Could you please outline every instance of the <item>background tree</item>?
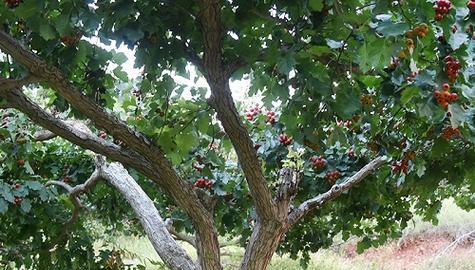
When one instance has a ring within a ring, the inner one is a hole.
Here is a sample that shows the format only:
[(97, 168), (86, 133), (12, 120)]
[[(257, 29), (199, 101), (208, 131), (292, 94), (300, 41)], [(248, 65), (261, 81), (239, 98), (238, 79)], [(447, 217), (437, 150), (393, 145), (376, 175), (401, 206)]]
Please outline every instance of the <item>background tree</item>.
[[(290, 253), (293, 258), (303, 253), (302, 262), (308, 261), (309, 253), (330, 245), (335, 234), (360, 236), (359, 251), (396, 236), (416, 212), (433, 221), (443, 198), (454, 197), (461, 207), (474, 208), (474, 116), (474, 1), (356, 1), (319, 0), (297, 1), (202, 0), (150, 1), (77, 1), (7, 0), (0, 7), (0, 50), (5, 54), (0, 65), (0, 95), (3, 109), (0, 202), (0, 240), (1, 259), (36, 269), (75, 269), (88, 265), (93, 268), (120, 268), (120, 253), (104, 250), (97, 258), (92, 247), (96, 236), (89, 225), (92, 220), (101, 222), (108, 229), (146, 233), (166, 265), (171, 269), (221, 269), (219, 235), (237, 239), (246, 249), (240, 269), (265, 269), (275, 251)], [(229, 80), (250, 79), (249, 95), (261, 94), (263, 103), (245, 109), (234, 101)], [(128, 59), (125, 55), (100, 48), (97, 40), (104, 44), (125, 44), (135, 51), (135, 66), (144, 70), (139, 77), (131, 80), (120, 66)], [(177, 75), (188, 77), (187, 64), (191, 63), (206, 80), (210, 89), (186, 89), (173, 79)], [(174, 239), (186, 240), (197, 248), (198, 262), (194, 262)], [(93, 210), (79, 213), (84, 204)], [(182, 93), (191, 90), (188, 99)]]

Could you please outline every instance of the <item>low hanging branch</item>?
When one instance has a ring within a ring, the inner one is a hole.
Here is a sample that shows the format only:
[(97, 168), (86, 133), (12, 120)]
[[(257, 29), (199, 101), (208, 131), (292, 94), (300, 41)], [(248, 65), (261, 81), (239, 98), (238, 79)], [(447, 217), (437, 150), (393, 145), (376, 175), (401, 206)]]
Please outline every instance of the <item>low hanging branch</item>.
[(304, 202), (297, 208), (290, 213), (288, 218), (289, 228), (296, 223), (304, 216), (313, 210), (319, 207), (325, 203), (339, 196), (344, 192), (348, 190), (355, 185), (361, 182), (364, 178), (370, 174), (375, 170), (387, 162), (388, 162), (388, 158), (385, 156), (381, 156), (374, 159), (366, 165), (355, 174), (343, 183), (333, 185), (328, 191), (317, 196)]
[[(82, 184), (72, 187), (64, 182), (56, 181), (49, 181), (46, 186), (54, 185), (62, 187), (67, 190), (68, 194), (74, 205), (72, 216), (65, 225), (68, 228), (77, 221), (82, 204), (77, 196), (91, 189), (100, 179), (104, 179), (121, 193), (132, 207), (140, 221), (147, 235), (159, 256), (171, 270), (197, 270), (199, 269), (183, 248), (181, 248), (171, 235), (168, 227), (161, 217), (153, 202), (128, 172), (121, 163), (107, 163), (103, 156), (97, 155), (95, 161), (96, 169), (89, 178)], [(89, 136), (94, 136), (88, 127), (79, 121), (75, 121), (75, 126), (69, 127), (73, 133), (83, 132)], [(82, 131), (77, 130), (78, 126)], [(67, 233), (66, 229), (63, 234)]]
[(144, 229), (154, 248), (161, 258), (169, 268), (175, 270), (188, 269), (192, 270), (199, 269), (183, 248), (181, 248), (168, 231), (167, 226), (159, 214), (153, 202), (127, 171), (120, 163), (106, 163), (104, 157), (98, 156), (96, 159), (96, 166), (99, 168), (100, 176), (113, 186), (121, 193), (132, 208), (139, 219)]

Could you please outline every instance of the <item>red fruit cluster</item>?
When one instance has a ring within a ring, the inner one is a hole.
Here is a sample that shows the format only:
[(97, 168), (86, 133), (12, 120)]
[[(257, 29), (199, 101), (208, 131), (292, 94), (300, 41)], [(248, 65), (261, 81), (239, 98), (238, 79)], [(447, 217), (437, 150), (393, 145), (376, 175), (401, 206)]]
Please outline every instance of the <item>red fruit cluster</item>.
[(442, 90), (444, 90), (441, 92), (437, 89), (436, 88), (434, 92), (434, 96), (436, 99), (438, 104), (444, 108), (445, 109), (447, 109), (449, 104), (450, 103), (455, 101), (459, 98), (458, 97), (457, 93), (450, 93), (449, 91), (451, 87), (450, 86), (448, 83), (444, 83), (442, 86)]
[(68, 175), (64, 175), (63, 178), (63, 182), (68, 183), (71, 181), (71, 177)]
[(322, 156), (312, 156), (310, 159), (311, 163), (312, 161), (312, 166), (314, 170), (319, 170), (325, 167), (327, 163), (326, 159)]
[(293, 138), (288, 136), (289, 135), (284, 134), (280, 134), (278, 138), (281, 144), (285, 145), (285, 146), (289, 145), (293, 142)]
[(204, 178), (200, 178), (194, 183), (194, 187), (207, 189), (211, 190), (213, 186), (213, 185), (212, 181), (208, 180)]
[(467, 3), (467, 7), (469, 8), (471, 13), (474, 13), (475, 11), (475, 0), (469, 0)]
[(438, 0), (433, 8), (434, 8), (436, 14), (435, 15), (435, 20), (437, 21), (439, 21), (443, 20), (444, 16), (448, 14), (452, 4), (449, 0)]
[(266, 116), (267, 116), (266, 122), (272, 125), (273, 124), (275, 123), (276, 119), (276, 113), (272, 111), (268, 111), (270, 112), (267, 112)]
[(444, 58), (445, 65), (445, 70), (450, 82), (455, 82), (458, 76), (458, 75), (459, 70), (461, 67), (460, 63), (452, 56), (449, 55)]
[(7, 7), (11, 8), (15, 8), (19, 6), (23, 1), (24, 0), (5, 0), (5, 2), (7, 6)]
[(200, 173), (202, 172), (205, 166), (203, 163), (203, 157), (201, 155), (197, 155), (196, 158), (197, 161), (192, 164), (194, 165), (192, 165), (194, 169), (195, 169)]
[(25, 160), (21, 159), (17, 160), (17, 165), (21, 167), (23, 167), (25, 164)]
[(411, 82), (412, 82), (417, 75), (418, 73), (419, 72), (415, 71), (413, 72), (408, 76), (406, 77), (406, 81)]
[(390, 70), (395, 70), (400, 63), (400, 59), (397, 57), (392, 57), (389, 67)]
[(460, 130), (457, 128), (447, 127), (442, 130), (442, 135), (441, 135), (443, 139), (449, 140), (455, 137), (460, 135)]
[(247, 120), (252, 121), (256, 115), (257, 116), (260, 112), (261, 114), (261, 109), (257, 103), (255, 106), (250, 108), (245, 111), (245, 113)]
[(327, 172), (325, 177), (327, 181), (331, 184), (334, 184), (338, 178), (339, 179), (341, 177), (341, 173), (337, 170), (333, 171), (331, 171)]
[(353, 148), (350, 148), (347, 153), (348, 157), (353, 158), (355, 157), (355, 154)]
[(393, 162), (391, 167), (394, 174), (398, 174), (398, 173), (402, 172), (405, 174), (409, 173), (408, 172), (408, 168), (409, 164), (408, 165), (408, 160), (404, 159), (400, 161), (397, 161)]
[(451, 26), (451, 29), (452, 33), (456, 33), (458, 29), (458, 28), (455, 24)]
[(107, 137), (107, 133), (105, 131), (101, 130), (100, 129), (99, 134), (98, 136), (103, 139), (106, 139)]
[(20, 189), (22, 187), (20, 183), (15, 183), (11, 186), (16, 189)]
[(15, 197), (14, 200), (14, 204), (17, 205), (21, 204), (23, 200), (21, 197)]

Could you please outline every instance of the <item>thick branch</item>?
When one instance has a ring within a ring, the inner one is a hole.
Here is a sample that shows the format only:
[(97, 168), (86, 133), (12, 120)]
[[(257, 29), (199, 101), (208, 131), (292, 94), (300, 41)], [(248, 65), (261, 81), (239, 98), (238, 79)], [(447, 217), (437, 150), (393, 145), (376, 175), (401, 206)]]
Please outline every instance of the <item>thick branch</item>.
[(333, 185), (330, 190), (304, 202), (300, 205), (297, 209), (293, 210), (289, 216), (289, 227), (293, 225), (298, 222), (301, 218), (313, 210), (319, 207), (327, 202), (340, 196), (344, 192), (348, 190), (355, 185), (359, 183), (367, 176), (382, 165), (386, 163), (388, 160), (386, 156), (382, 156), (376, 158), (366, 165), (355, 174), (343, 183)]
[(6, 91), (10, 90), (31, 84), (40, 81), (35, 77), (31, 75), (28, 75), (23, 78), (19, 79), (12, 79), (0, 78), (0, 92), (2, 91)]
[(103, 159), (99, 158), (97, 162), (100, 167), (100, 175), (120, 192), (131, 206), (138, 217), (149, 239), (160, 257), (170, 269), (179, 270), (198, 269), (194, 262), (183, 249), (177, 243), (172, 237), (168, 231), (165, 223), (159, 214), (153, 202), (129, 174), (121, 164), (117, 163), (105, 164)]
[[(57, 137), (57, 135), (49, 130), (39, 130), (34, 133), (33, 137), (35, 141), (46, 141), (51, 139)], [(89, 128), (83, 122), (75, 120), (66, 120), (63, 122), (71, 126), (76, 130), (85, 131), (89, 131)], [(87, 133), (92, 134), (92, 131)]]
[(156, 172), (141, 156), (129, 150), (120, 147), (114, 144), (100, 138), (92, 134), (88, 130), (79, 130), (61, 120), (56, 118), (41, 108), (27, 97), (18, 89), (17, 90), (0, 93), (0, 97), (5, 98), (12, 107), (24, 113), (33, 121), (44, 128), (49, 130), (55, 134), (68, 140), (77, 145), (103, 155), (139, 170), (149, 177), (156, 177)]
[[(85, 116), (92, 120), (93, 124), (119, 140), (126, 142), (132, 156), (140, 155), (136, 158), (126, 157), (122, 155), (118, 155), (117, 151), (105, 151), (111, 150), (109, 145), (105, 148), (101, 146), (97, 152), (120, 162), (127, 166), (133, 167), (159, 184), (168, 193), (173, 197), (177, 203), (190, 217), (198, 232), (203, 234), (201, 243), (210, 247), (215, 246), (214, 250), (207, 250), (205, 257), (214, 257), (216, 262), (219, 262), (219, 247), (214, 224), (212, 218), (190, 187), (186, 182), (182, 181), (165, 155), (158, 146), (141, 134), (128, 127), (125, 123), (107, 113), (96, 103), (84, 95), (64, 77), (59, 69), (41, 59), (13, 38), (4, 32), (0, 31), (0, 50), (11, 55), (16, 61), (28, 69), (30, 73), (45, 81), (60, 95)], [(58, 129), (57, 125), (48, 122), (52, 119), (39, 119), (35, 115), (37, 110), (33, 110), (29, 116), (34, 121), (41, 120), (44, 127), (63, 137), (68, 134), (67, 139), (81, 146), (94, 150), (90, 143), (86, 144), (77, 136), (71, 136), (70, 132), (65, 135), (63, 127)], [(96, 147), (102, 145), (95, 143)], [(120, 154), (125, 153), (121, 150)]]
[(211, 90), (212, 94), (209, 100), (210, 105), (215, 109), (217, 115), (230, 139), (238, 156), (240, 164), (246, 177), (256, 208), (259, 219), (271, 220), (276, 218), (276, 207), (272, 199), (272, 195), (266, 183), (258, 157), (252, 141), (238, 113), (233, 100), (229, 86), (229, 77), (222, 62), (222, 47), (223, 27), (221, 22), (219, 1), (215, 0), (200, 0), (200, 19), (204, 40), (204, 67), (206, 71), (205, 75)]

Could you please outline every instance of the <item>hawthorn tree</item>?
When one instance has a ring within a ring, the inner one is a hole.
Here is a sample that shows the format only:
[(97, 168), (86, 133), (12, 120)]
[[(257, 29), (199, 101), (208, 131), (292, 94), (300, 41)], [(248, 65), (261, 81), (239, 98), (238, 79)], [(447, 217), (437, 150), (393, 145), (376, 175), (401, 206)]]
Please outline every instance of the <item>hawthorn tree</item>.
[[(107, 232), (121, 231), (147, 235), (164, 264), (171, 269), (222, 269), (220, 252), (225, 236), (245, 248), (240, 269), (265, 269), (275, 252), (286, 253), (307, 263), (310, 253), (330, 245), (336, 235), (360, 237), (358, 250), (383, 243), (403, 230), (415, 212), (433, 221), (444, 197), (454, 197), (459, 205), (469, 210), (475, 203), (474, 99), (475, 51), (474, 20), (475, 2), (471, 0), (401, 1), (321, 0), (295, 1), (218, 0), (134, 1), (80, 1), (6, 0), (0, 7), (0, 52), (0, 97), (2, 106), (0, 204), (0, 260), (33, 269), (82, 269), (85, 265), (95, 269), (122, 269), (118, 251), (92, 248), (95, 240), (103, 237), (92, 230), (90, 220), (103, 224)], [(135, 66), (143, 71), (139, 77), (131, 79), (122, 68), (126, 55), (103, 49), (113, 41), (117, 47), (123, 43), (135, 52)], [(234, 100), (230, 80), (250, 80), (247, 96), (259, 95), (262, 102), (247, 108)], [(189, 64), (206, 80), (209, 89), (186, 87), (175, 81), (176, 76), (189, 77)], [(176, 240), (186, 241), (196, 248), (198, 259), (195, 263)]]

